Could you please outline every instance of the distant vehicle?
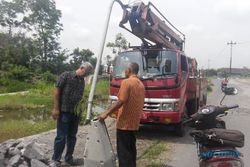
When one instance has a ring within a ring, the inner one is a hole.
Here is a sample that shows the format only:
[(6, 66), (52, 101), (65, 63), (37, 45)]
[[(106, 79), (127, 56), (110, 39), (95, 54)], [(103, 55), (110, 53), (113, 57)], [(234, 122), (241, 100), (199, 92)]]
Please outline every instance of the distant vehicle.
[(228, 79), (226, 77), (225, 79), (221, 81), (221, 89), (223, 93), (228, 84)]

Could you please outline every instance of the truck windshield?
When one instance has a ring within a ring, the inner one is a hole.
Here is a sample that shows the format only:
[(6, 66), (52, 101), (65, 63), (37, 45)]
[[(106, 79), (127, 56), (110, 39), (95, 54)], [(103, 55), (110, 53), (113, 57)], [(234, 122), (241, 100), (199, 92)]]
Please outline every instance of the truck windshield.
[(143, 60), (142, 55), (140, 51), (136, 51), (134, 52), (125, 52), (118, 54), (120, 55), (115, 58), (114, 75), (114, 77), (119, 78), (124, 78), (125, 76), (125, 70), (128, 66), (130, 63), (135, 62), (139, 65), (139, 71), (138, 75), (141, 76), (142, 76), (143, 68)]
[(153, 77), (160, 76), (162, 77), (163, 76), (175, 75), (177, 72), (177, 59), (176, 52), (164, 50), (150, 50), (146, 52), (145, 57), (146, 65), (144, 73), (143, 78)]
[(176, 52), (164, 50), (146, 50), (142, 51), (124, 52), (122, 53), (116, 57), (115, 64), (114, 73), (114, 77), (120, 78), (124, 78), (125, 76), (124, 72), (127, 67), (129, 63), (134, 62), (138, 63), (139, 67), (139, 73), (138, 75), (143, 79), (145, 79), (153, 77), (161, 77), (165, 76), (174, 75), (177, 73), (177, 59)]

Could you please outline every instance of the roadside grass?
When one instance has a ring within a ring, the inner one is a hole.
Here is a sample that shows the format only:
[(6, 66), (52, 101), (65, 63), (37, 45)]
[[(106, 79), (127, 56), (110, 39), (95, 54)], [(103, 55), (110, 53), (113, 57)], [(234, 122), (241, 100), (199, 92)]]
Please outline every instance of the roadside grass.
[[(93, 107), (97, 105), (102, 107), (106, 108), (108, 104), (109, 90), (109, 86), (110, 82), (106, 80), (99, 80), (96, 85), (95, 95), (94, 96), (93, 103)], [(92, 85), (86, 85), (84, 92), (83, 98), (81, 102), (80, 102), (76, 108), (76, 112), (79, 113), (81, 113), (82, 119), (81, 124), (84, 124), (86, 117), (87, 112), (88, 98), (90, 92), (91, 86)], [(96, 115), (96, 113), (92, 113), (91, 119), (92, 117), (93, 119)]]
[(212, 87), (215, 85), (212, 83), (212, 79), (214, 78), (208, 78), (208, 85), (207, 89), (208, 93), (211, 93), (213, 89)]
[(170, 150), (170, 144), (166, 141), (162, 140), (158, 140), (155, 142), (143, 152), (142, 156), (139, 161), (139, 166), (152, 167), (161, 167), (166, 165), (167, 161), (166, 156), (165, 158), (166, 154), (165, 153)]
[(145, 166), (148, 167), (162, 167), (166, 166), (166, 164), (159, 162), (154, 162), (151, 164)]
[(51, 119), (49, 120), (41, 121), (37, 122), (21, 121), (18, 120), (4, 121), (0, 123), (1, 124), (0, 137), (0, 143), (8, 139), (15, 138), (19, 138), (35, 134), (47, 131), (54, 128), (56, 124), (56, 122)]
[[(3, 112), (5, 117), (0, 118), (0, 142), (12, 138), (18, 138), (39, 133), (50, 130), (55, 128), (55, 121), (50, 118), (50, 114), (52, 110), (53, 106), (53, 95), (54, 85), (40, 82), (35, 88), (28, 90), (29, 92), (25, 94), (8, 95), (0, 96), (0, 117)], [(109, 81), (100, 80), (97, 83), (93, 104), (98, 105), (102, 103), (107, 106), (109, 86)], [(88, 97), (91, 85), (86, 85), (82, 102), (80, 105), (82, 112), (82, 122), (84, 122), (86, 117), (87, 105)], [(42, 120), (38, 120), (32, 121), (37, 114), (38, 118), (41, 110), (45, 110), (43, 114), (49, 115)], [(6, 120), (8, 115), (10, 118), (12, 114), (14, 118), (14, 116), (18, 114), (22, 116), (22, 120), (18, 119), (10, 119)], [(30, 112), (34, 109), (35, 111)]]

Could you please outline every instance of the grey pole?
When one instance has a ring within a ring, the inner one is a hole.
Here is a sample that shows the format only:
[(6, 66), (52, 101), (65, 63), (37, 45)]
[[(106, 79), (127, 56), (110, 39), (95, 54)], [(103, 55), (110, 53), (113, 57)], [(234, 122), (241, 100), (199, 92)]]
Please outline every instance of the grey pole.
[(93, 99), (95, 91), (97, 79), (98, 74), (100, 66), (101, 60), (103, 53), (105, 43), (108, 30), (109, 23), (112, 10), (114, 3), (117, 0), (113, 0), (110, 5), (110, 7), (106, 20), (106, 24), (103, 35), (102, 41), (100, 47), (98, 56), (97, 61), (97, 63), (95, 69), (92, 83), (90, 93), (89, 92), (88, 105), (87, 112), (85, 124), (88, 124), (90, 121), (92, 109)]
[(232, 63), (232, 48), (234, 44), (235, 46), (236, 42), (231, 42), (233, 41), (229, 42), (228, 41), (227, 45), (230, 45), (230, 62), (229, 73), (229, 77), (231, 77), (231, 73)]

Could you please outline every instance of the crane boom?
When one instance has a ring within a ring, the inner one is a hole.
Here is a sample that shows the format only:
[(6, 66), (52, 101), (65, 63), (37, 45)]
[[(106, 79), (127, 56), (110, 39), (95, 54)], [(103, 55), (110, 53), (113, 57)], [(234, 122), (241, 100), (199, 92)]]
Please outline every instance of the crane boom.
[[(182, 33), (169, 22), (151, 2), (149, 2), (147, 6), (142, 2), (138, 3), (136, 3), (129, 7), (124, 5), (122, 6), (123, 10), (123, 17), (120, 23), (120, 27), (121, 27), (127, 30), (142, 40), (144, 44), (148, 44), (153, 45), (149, 42), (153, 42), (156, 45), (166, 48), (171, 49), (183, 50), (185, 39), (185, 35)], [(151, 10), (152, 6), (164, 19), (165, 20), (162, 20)], [(125, 25), (128, 21), (130, 25), (130, 29), (125, 26)], [(169, 25), (166, 24), (167, 21)]]

